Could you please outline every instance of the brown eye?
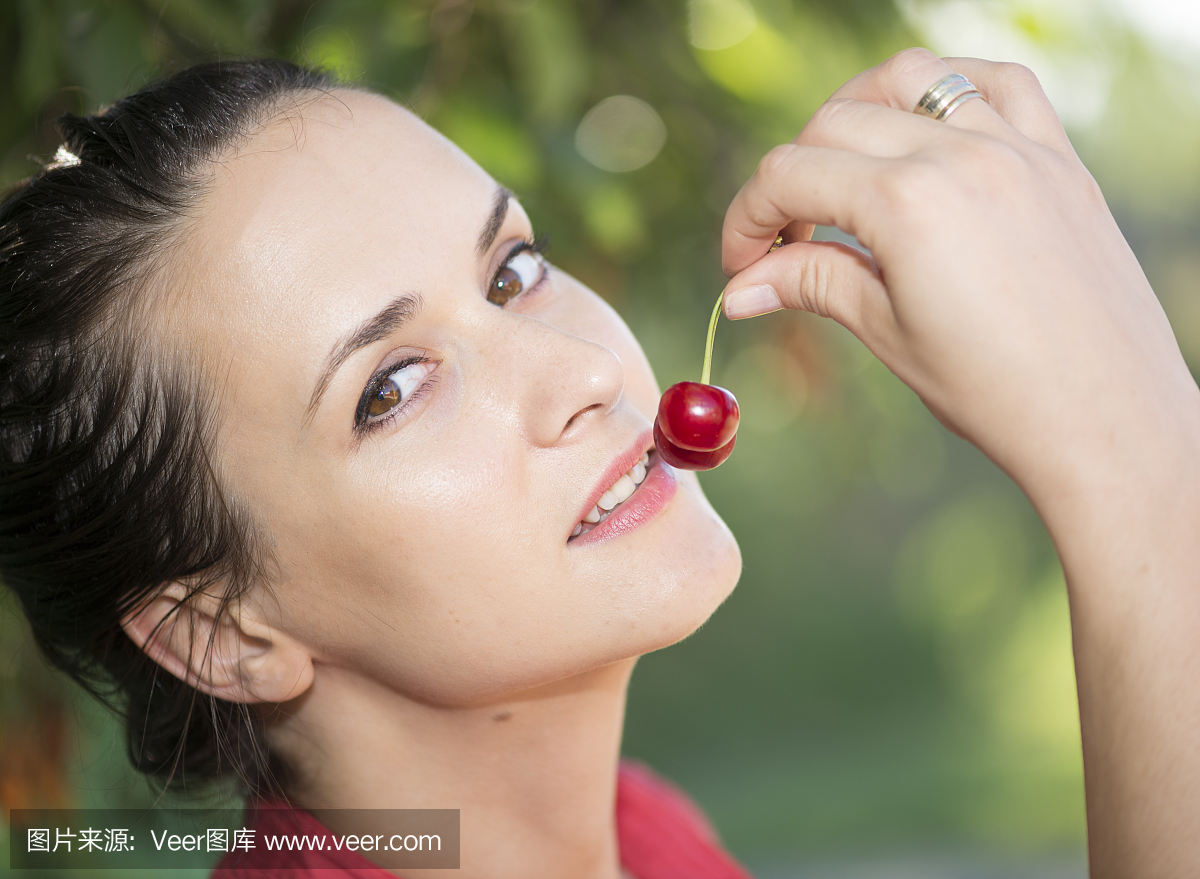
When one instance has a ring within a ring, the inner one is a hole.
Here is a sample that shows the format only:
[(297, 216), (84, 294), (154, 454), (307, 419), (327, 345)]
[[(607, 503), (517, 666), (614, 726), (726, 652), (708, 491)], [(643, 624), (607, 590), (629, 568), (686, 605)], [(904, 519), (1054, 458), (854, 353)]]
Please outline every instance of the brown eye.
[(520, 277), (514, 269), (506, 265), (500, 269), (493, 283), (488, 297), (491, 302), (498, 305), (502, 305), (523, 291), (523, 285)]
[(499, 270), (493, 280), (488, 292), (488, 301), (500, 306), (533, 287), (541, 278), (544, 268), (540, 255), (533, 251), (527, 249), (518, 251)]
[(356, 424), (362, 425), (380, 421), (402, 407), (422, 385), (437, 366), (437, 361), (419, 360), (397, 364), (390, 373), (372, 381), (365, 390), (356, 413)]
[(375, 417), (385, 414), (401, 401), (401, 392), (390, 376), (371, 397), (368, 404), (367, 410), (368, 416)]

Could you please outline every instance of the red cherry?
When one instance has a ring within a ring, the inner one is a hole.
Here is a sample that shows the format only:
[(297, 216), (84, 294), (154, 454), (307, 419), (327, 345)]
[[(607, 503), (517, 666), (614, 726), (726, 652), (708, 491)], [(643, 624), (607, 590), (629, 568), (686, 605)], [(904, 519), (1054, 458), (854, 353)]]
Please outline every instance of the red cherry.
[(714, 450), (706, 451), (691, 450), (682, 448), (673, 443), (664, 435), (660, 424), (660, 420), (656, 418), (654, 425), (653, 434), (657, 451), (662, 460), (675, 468), (689, 470), (708, 470), (717, 467), (727, 459), (732, 451), (736, 442), (736, 434), (731, 438), (728, 443)]
[(696, 382), (686, 381), (670, 386), (660, 400), (657, 420), (665, 437), (674, 445), (685, 450), (708, 452), (722, 448), (731, 441), (737, 430), (740, 414), (736, 399), (732, 393), (720, 387)]

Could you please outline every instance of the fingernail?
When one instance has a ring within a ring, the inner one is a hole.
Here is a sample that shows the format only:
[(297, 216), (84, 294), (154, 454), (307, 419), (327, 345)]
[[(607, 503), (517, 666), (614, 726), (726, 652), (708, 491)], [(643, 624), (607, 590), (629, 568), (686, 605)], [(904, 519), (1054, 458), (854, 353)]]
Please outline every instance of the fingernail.
[(727, 293), (724, 299), (724, 312), (729, 319), (741, 319), (765, 314), (783, 308), (780, 297), (771, 285), (760, 284), (746, 287)]

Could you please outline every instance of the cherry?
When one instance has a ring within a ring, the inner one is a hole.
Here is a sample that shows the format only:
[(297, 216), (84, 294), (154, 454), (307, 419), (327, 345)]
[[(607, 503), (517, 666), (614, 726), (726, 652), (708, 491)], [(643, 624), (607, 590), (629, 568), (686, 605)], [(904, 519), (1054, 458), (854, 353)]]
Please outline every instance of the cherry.
[(712, 385), (686, 381), (670, 386), (660, 400), (657, 421), (664, 436), (676, 446), (691, 451), (710, 451), (726, 445), (736, 432), (740, 416), (738, 404), (733, 394), (722, 388)]
[(653, 430), (654, 440), (660, 457), (669, 464), (680, 469), (707, 470), (717, 467), (728, 458), (734, 447), (740, 415), (738, 404), (733, 394), (722, 388), (708, 384), (713, 341), (722, 300), (719, 296), (710, 320), (701, 382), (680, 382), (668, 388), (661, 398)]
[(653, 432), (654, 439), (658, 455), (668, 464), (678, 469), (697, 470), (708, 470), (717, 467), (729, 457), (736, 443), (736, 434), (727, 443), (716, 450), (705, 451), (689, 450), (677, 446), (663, 435), (659, 420), (656, 419)]

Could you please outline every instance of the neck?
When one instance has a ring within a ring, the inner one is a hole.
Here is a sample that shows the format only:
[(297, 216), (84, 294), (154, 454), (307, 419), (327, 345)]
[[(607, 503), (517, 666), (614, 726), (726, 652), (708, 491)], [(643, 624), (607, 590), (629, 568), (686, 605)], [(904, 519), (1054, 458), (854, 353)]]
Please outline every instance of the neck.
[[(425, 705), (348, 670), (324, 667), (292, 713), (271, 728), (271, 739), (302, 780), (289, 792), (296, 803), (309, 808), (340, 809), (454, 808), (461, 809), (461, 872), (463, 879), (542, 876), (614, 879), (620, 875), (615, 830), (615, 784), (627, 687), (635, 660), (627, 660), (563, 681), (468, 709)], [(427, 871), (406, 871), (404, 876), (423, 877)], [(354, 832), (353, 828), (330, 827), (335, 833)]]

